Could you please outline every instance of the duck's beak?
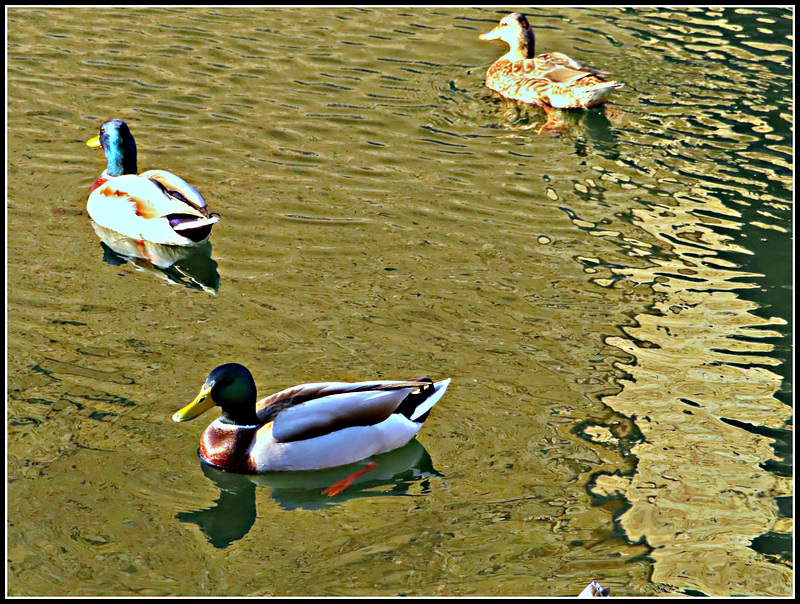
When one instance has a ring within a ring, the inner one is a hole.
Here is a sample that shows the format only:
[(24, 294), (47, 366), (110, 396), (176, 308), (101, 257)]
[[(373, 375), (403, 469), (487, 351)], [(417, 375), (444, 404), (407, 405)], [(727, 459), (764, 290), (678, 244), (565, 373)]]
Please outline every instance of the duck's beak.
[(496, 28), (491, 31), (480, 35), (479, 38), (481, 40), (492, 40), (497, 39), (499, 38), (499, 34), (497, 32), (497, 28)]
[(97, 147), (101, 146), (100, 140), (99, 136), (93, 138), (86, 142), (87, 145), (91, 147)]
[(186, 421), (196, 417), (215, 406), (215, 402), (209, 394), (214, 384), (210, 384), (206, 383), (193, 401), (177, 412), (172, 417), (173, 421), (178, 422)]

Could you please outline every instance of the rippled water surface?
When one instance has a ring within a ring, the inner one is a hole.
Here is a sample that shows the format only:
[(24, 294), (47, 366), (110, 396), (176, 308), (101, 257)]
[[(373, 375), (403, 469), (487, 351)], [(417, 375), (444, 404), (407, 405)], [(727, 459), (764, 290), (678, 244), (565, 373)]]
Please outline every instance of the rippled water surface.
[[(575, 595), (592, 579), (612, 588), (612, 595), (658, 594), (784, 596), (792, 594), (791, 310), (793, 149), (792, 12), (787, 9), (527, 9), (541, 52), (559, 50), (611, 73), (625, 84), (605, 111), (557, 113), (557, 127), (546, 129), (544, 111), (503, 101), (482, 85), (487, 67), (504, 51), (501, 43), (478, 41), (508, 11), (494, 8), (289, 9), (15, 8), (8, 11), (7, 223), (7, 577), (11, 595)], [(263, 394), (306, 381), (450, 377), (454, 380), (414, 443), (378, 460), (378, 469), (333, 499), (320, 494), (340, 471), (246, 478), (200, 467), (195, 449), (209, 417), (177, 425), (170, 416), (195, 395), (210, 368), (233, 359), (250, 367)], [(191, 256), (160, 254), (153, 264), (136, 257), (134, 248), (94, 227), (84, 211), (89, 186), (104, 167), (102, 153), (83, 144), (111, 117), (127, 120), (138, 144), (140, 169), (170, 169), (198, 187), (220, 219), (208, 244)]]

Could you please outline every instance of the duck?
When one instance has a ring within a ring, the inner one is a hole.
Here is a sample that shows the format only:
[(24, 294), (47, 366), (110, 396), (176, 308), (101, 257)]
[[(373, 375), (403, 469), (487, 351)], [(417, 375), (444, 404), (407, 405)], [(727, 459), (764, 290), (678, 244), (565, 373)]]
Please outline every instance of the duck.
[(604, 588), (596, 581), (591, 581), (582, 591), (577, 597), (610, 597), (610, 588)]
[(481, 40), (501, 40), (509, 44), (510, 50), (491, 65), (486, 76), (486, 86), (508, 98), (540, 106), (550, 115), (550, 108), (571, 109), (590, 109), (606, 102), (613, 90), (623, 87), (622, 83), (606, 80), (601, 76), (609, 73), (587, 67), (563, 53), (558, 52), (544, 53), (535, 58), (535, 35), (525, 15), (518, 13), (510, 13), (491, 31), (480, 35)]
[[(317, 470), (355, 463), (402, 446), (416, 436), (434, 405), (444, 394), (450, 382), (450, 378), (437, 382), (424, 378), (406, 381), (321, 382), (302, 384), (288, 388), (257, 401), (256, 386), (251, 372), (240, 363), (226, 363), (211, 370), (196, 398), (172, 416), (175, 423), (190, 420), (216, 406), (221, 407), (221, 415), (204, 430), (200, 439), (199, 456), (206, 464), (229, 471), (247, 473)], [(364, 471), (375, 467), (373, 462)]]
[(87, 211), (92, 220), (101, 226), (112, 230), (138, 241), (147, 241), (158, 244), (184, 246), (200, 243), (209, 237), (213, 224), (219, 221), (219, 216), (209, 214), (206, 202), (197, 190), (179, 177), (164, 170), (150, 170), (138, 175), (136, 143), (127, 124), (122, 119), (112, 119), (101, 124), (99, 136), (90, 139), (86, 144), (91, 147), (102, 147), (107, 159), (107, 167), (91, 186), (87, 206)]

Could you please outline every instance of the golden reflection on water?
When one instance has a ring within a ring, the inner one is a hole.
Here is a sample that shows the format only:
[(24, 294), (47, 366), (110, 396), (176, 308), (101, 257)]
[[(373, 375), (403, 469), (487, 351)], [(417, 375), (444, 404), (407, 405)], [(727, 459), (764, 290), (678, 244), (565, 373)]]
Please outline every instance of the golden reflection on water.
[[(654, 283), (654, 312), (635, 316), (636, 325), (623, 328), (630, 339), (615, 336), (605, 341), (632, 355), (637, 362), (623, 367), (629, 377), (621, 380), (622, 392), (603, 399), (612, 409), (635, 419), (645, 441), (631, 450), (638, 460), (634, 476), (599, 476), (594, 492), (608, 496), (619, 492), (632, 506), (619, 519), (630, 539), (646, 538), (656, 562), (653, 581), (675, 585), (678, 576), (685, 587), (717, 596), (757, 592), (783, 596), (792, 582), (792, 569), (766, 561), (744, 538), (787, 529), (778, 517), (775, 497), (792, 495), (792, 480), (776, 476), (758, 465), (774, 457), (770, 439), (725, 421), (729, 418), (754, 426), (783, 427), (791, 416), (791, 410), (773, 396), (781, 387), (781, 378), (767, 368), (780, 362), (763, 354), (772, 351), (773, 345), (758, 340), (781, 336), (765, 326), (786, 324), (782, 319), (763, 320), (751, 312), (758, 306), (736, 296), (735, 290), (744, 286), (731, 280), (751, 276), (714, 256), (725, 249), (723, 241), (699, 221), (689, 226), (690, 208), (663, 206), (635, 209), (636, 224), (658, 238), (668, 234), (675, 258), (657, 261), (647, 269), (612, 269), (617, 278)], [(676, 244), (676, 234), (693, 230), (692, 246)], [(709, 250), (707, 259), (700, 257), (698, 243)]]
[[(789, 408), (776, 400), (783, 360), (771, 344), (785, 327), (785, 308), (759, 308), (746, 294), (763, 288), (758, 271), (742, 268), (764, 251), (763, 237), (789, 242), (791, 204), (791, 42), (783, 38), (790, 11), (774, 9), (543, 9), (530, 11), (541, 49), (563, 51), (614, 72), (627, 87), (604, 112), (565, 114), (557, 129), (540, 134), (544, 113), (502, 102), (483, 87), (483, 73), (497, 55), (476, 37), (504, 13), (499, 9), (42, 9), (9, 11), (8, 248), (8, 579), (13, 595), (576, 595), (593, 579), (620, 595), (668, 593), (788, 595), (792, 569), (748, 546), (759, 536), (792, 532), (775, 500), (792, 494), (792, 480), (764, 467), (778, 456), (763, 430), (786, 431)], [(270, 485), (247, 489), (258, 516), (242, 537), (216, 549), (191, 514), (212, 508), (223, 493), (197, 466), (197, 432), (178, 431), (168, 418), (210, 369), (226, 359), (257, 367), (259, 389), (275, 390), (311, 379), (398, 378), (422, 374), (455, 379), (419, 437), (437, 471), (399, 497), (380, 489), (319, 509), (285, 508)], [(140, 165), (180, 169), (225, 219), (211, 237), (210, 281), (162, 271), (170, 259), (142, 265), (131, 248), (118, 266), (102, 261), (98, 240), (84, 212), (88, 187), (102, 168), (82, 144), (102, 119), (119, 116), (140, 123)]]

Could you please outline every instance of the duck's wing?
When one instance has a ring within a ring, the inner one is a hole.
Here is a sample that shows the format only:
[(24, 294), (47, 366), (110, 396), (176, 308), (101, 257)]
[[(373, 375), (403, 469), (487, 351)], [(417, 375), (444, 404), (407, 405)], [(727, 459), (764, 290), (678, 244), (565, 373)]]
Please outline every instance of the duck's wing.
[(509, 86), (515, 84), (521, 86), (525, 86), (538, 81), (545, 85), (551, 83), (570, 84), (590, 75), (590, 71), (575, 68), (557, 61), (542, 60), (538, 58), (512, 62), (497, 62), (489, 69), (489, 76), (506, 82)]
[(551, 52), (540, 55), (534, 59), (540, 66), (540, 70), (549, 71), (554, 68), (559, 67), (564, 67), (578, 72), (582, 72), (587, 75), (601, 76), (602, 75), (610, 75), (609, 71), (600, 70), (589, 67), (573, 59), (564, 53), (556, 52)]
[(166, 194), (190, 206), (199, 212), (207, 216), (206, 202), (197, 190), (181, 178), (169, 172), (162, 170), (150, 170), (139, 175), (154, 181), (162, 187)]
[(431, 382), (402, 382), (375, 381), (371, 382), (349, 383), (337, 382), (306, 384), (287, 389), (264, 399), (257, 404), (257, 413), (263, 422), (273, 421), (272, 432), (275, 439), (282, 442), (306, 439), (331, 433), (352, 426), (367, 426), (380, 423), (396, 412), (406, 398), (416, 389), (430, 388)]
[(578, 70), (563, 66), (556, 66), (548, 70), (542, 70), (538, 75), (539, 78), (558, 84), (570, 85), (593, 74), (588, 71)]
[(171, 228), (179, 234), (196, 242), (203, 240), (207, 237), (213, 224), (219, 221), (219, 217), (210, 215), (205, 201), (196, 189), (178, 176), (162, 170), (150, 170), (139, 176), (147, 179), (160, 188), (164, 196), (169, 199), (169, 204), (164, 203), (161, 207), (172, 209), (166, 215), (169, 219)]
[(564, 53), (555, 52), (541, 54), (533, 60), (536, 61), (546, 69), (552, 69), (553, 67), (560, 66), (567, 67), (579, 71), (585, 70), (584, 65), (573, 59)]

